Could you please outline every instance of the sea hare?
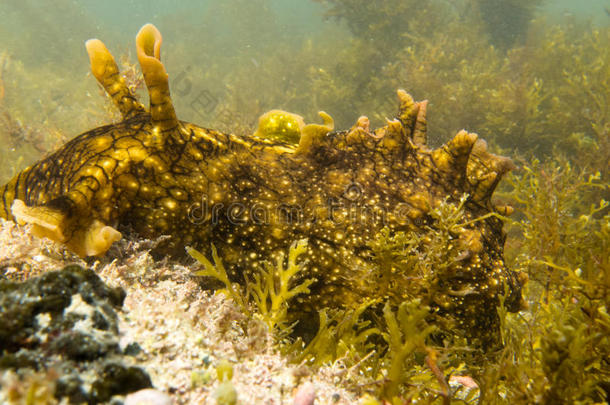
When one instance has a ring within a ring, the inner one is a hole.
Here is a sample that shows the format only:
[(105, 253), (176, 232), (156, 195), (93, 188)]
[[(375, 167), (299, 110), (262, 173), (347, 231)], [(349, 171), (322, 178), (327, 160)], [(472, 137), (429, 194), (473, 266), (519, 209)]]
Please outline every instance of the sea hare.
[(24, 170), (1, 189), (0, 216), (31, 225), (34, 233), (63, 243), (80, 256), (102, 255), (127, 229), (147, 238), (170, 235), (153, 253), (160, 255), (183, 256), (187, 245), (208, 252), (212, 243), (236, 279), (257, 268), (262, 261), (278, 257), (294, 240), (308, 239), (307, 275), (316, 279), (311, 298), (320, 305), (351, 305), (343, 298), (355, 294), (349, 280), (354, 270), (370, 263), (370, 240), (384, 227), (391, 233), (434, 228), (434, 219), (428, 213), (444, 201), (456, 203), (466, 194), (465, 215), (470, 222), (456, 239), (463, 242), (464, 256), (455, 264), (453, 283), (469, 293), (450, 297), (443, 310), (456, 313), (465, 329), (484, 332), (497, 323), (496, 307), (500, 296), (507, 293), (505, 303), (510, 310), (518, 310), (520, 298), (520, 281), (504, 264), (502, 220), (492, 213), (506, 214), (511, 208), (494, 206), (490, 198), (502, 175), (512, 167), (509, 159), (490, 154), (476, 134), (462, 131), (436, 150), (426, 146), (426, 102), (415, 102), (403, 89), (398, 91), (399, 113), (383, 127), (372, 130), (366, 117), (360, 117), (351, 129), (335, 132), (332, 117), (320, 111), (323, 124), (305, 124), (300, 116), (277, 110), (262, 116), (258, 131), (252, 135), (225, 134), (177, 120), (170, 96), (167, 73), (160, 59), (161, 34), (152, 24), (145, 25), (136, 36), (137, 54), (150, 96), (150, 109), (146, 109), (129, 90), (113, 58), (101, 41), (93, 39), (86, 43), (93, 73), (122, 113), (123, 121), (94, 129), (75, 138), (54, 153)]

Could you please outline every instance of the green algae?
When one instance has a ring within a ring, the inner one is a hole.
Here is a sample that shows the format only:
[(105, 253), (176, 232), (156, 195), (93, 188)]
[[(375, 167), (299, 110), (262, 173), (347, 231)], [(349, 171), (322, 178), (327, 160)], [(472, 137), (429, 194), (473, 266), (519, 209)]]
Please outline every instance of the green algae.
[(231, 282), (225, 268), (214, 247), (212, 248), (213, 264), (203, 255), (194, 249), (188, 247), (186, 252), (205, 267), (201, 270), (196, 271), (193, 275), (209, 277), (219, 281), (226, 287), (219, 291), (224, 293), (234, 300), (246, 314), (255, 314), (266, 324), (268, 328), (281, 336), (289, 334), (293, 320), (291, 321), (288, 315), (289, 304), (297, 295), (310, 293), (308, 287), (313, 283), (313, 279), (302, 279), (295, 283), (296, 276), (300, 276), (306, 262), (298, 258), (307, 250), (307, 240), (296, 241), (290, 246), (287, 259), (281, 252), (275, 263), (265, 262), (264, 267), (260, 273), (255, 273), (252, 279), (246, 280), (245, 292), (236, 284)]

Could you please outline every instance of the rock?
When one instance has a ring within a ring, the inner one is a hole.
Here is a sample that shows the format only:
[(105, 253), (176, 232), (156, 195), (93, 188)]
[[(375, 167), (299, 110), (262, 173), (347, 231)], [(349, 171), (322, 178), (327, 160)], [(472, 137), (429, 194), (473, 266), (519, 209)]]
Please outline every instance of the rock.
[(314, 385), (310, 382), (305, 382), (298, 388), (294, 398), (293, 405), (313, 405), (315, 401), (316, 394)]
[(153, 389), (144, 389), (130, 394), (125, 398), (124, 405), (171, 405), (173, 402), (171, 398), (166, 394), (160, 391)]
[(124, 356), (119, 347), (119, 336), (117, 311), (122, 305), (126, 294), (122, 289), (109, 287), (91, 270), (73, 265), (57, 271), (50, 271), (38, 277), (22, 282), (0, 281), (0, 346), (3, 350), (0, 356), (0, 372), (13, 369), (21, 378), (35, 371), (53, 370), (58, 374), (54, 394), (57, 399), (68, 398), (69, 402), (95, 404), (108, 401), (115, 395), (123, 395), (152, 386), (148, 374), (140, 368), (124, 364)]

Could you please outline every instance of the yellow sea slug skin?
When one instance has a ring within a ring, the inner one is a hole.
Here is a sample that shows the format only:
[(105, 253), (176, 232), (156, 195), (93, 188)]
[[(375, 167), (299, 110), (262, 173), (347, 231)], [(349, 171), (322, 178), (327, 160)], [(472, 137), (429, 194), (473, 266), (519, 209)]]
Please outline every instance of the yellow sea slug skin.
[(490, 199), (499, 180), (510, 167), (510, 160), (490, 154), (475, 134), (462, 131), (444, 145), (434, 150), (426, 146), (426, 102), (415, 102), (404, 90), (398, 90), (399, 114), (384, 127), (372, 130), (366, 117), (360, 117), (352, 129), (335, 132), (332, 117), (321, 111), (322, 124), (305, 124), (300, 116), (278, 110), (264, 116), (257, 134), (240, 136), (221, 133), (178, 120), (171, 101), (167, 74), (160, 60), (161, 33), (150, 23), (142, 28), (136, 38), (137, 54), (150, 97), (150, 108), (144, 107), (126, 85), (111, 54), (100, 40), (86, 41), (93, 73), (123, 115), (122, 122), (97, 128), (76, 137), (54, 153), (24, 170), (0, 190), (0, 217), (31, 225), (36, 234), (59, 241), (81, 256), (102, 255), (126, 230), (147, 238), (170, 235), (153, 253), (159, 255), (183, 256), (187, 245), (207, 252), (213, 243), (225, 264), (237, 280), (286, 249), (295, 240), (308, 238), (307, 277), (316, 279), (310, 299), (322, 306), (344, 304), (358, 295), (351, 272), (370, 263), (370, 240), (386, 226), (390, 232), (428, 230), (435, 227), (430, 211), (443, 201), (457, 203), (464, 194), (470, 195), (465, 205), (467, 233), (455, 237), (464, 244), (465, 253), (455, 267), (456, 296), (439, 299), (439, 311), (455, 311), (466, 329), (485, 331), (496, 322), (495, 306), (505, 290), (509, 292), (506, 302), (510, 310), (518, 310), (520, 283), (503, 262), (504, 231)]

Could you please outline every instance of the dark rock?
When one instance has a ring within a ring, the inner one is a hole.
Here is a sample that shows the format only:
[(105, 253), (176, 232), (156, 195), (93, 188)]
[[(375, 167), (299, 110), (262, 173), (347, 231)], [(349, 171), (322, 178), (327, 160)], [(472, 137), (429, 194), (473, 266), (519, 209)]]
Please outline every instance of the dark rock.
[(0, 279), (0, 346), (4, 351), (13, 352), (25, 347), (30, 349), (40, 345), (40, 337), (36, 333), (42, 329), (36, 318), (38, 314), (48, 314), (52, 319), (51, 323), (56, 327), (62, 327), (61, 322), (57, 322), (57, 317), (63, 321), (62, 313), (71, 303), (73, 295), (80, 294), (83, 301), (90, 305), (98, 304), (107, 317), (114, 318), (106, 321), (116, 326), (116, 315), (113, 311), (113, 307), (118, 309), (122, 304), (126, 293), (121, 288), (111, 288), (105, 285), (93, 271), (73, 265), (58, 271), (51, 271), (41, 276), (19, 283)]
[[(123, 304), (125, 293), (122, 289), (109, 287), (91, 270), (74, 265), (22, 282), (0, 280), (0, 371), (11, 369), (23, 376), (34, 370), (54, 370), (58, 375), (55, 385), (55, 398), (68, 398), (70, 403), (80, 403), (95, 404), (109, 401), (115, 395), (123, 395), (151, 386), (150, 377), (141, 369), (124, 363), (125, 358), (119, 347), (118, 320), (116, 312)], [(83, 381), (84, 376), (89, 376), (90, 381)]]
[(87, 403), (90, 397), (84, 390), (82, 385), (83, 383), (79, 377), (74, 375), (65, 376), (56, 382), (56, 387), (55, 396), (58, 398), (69, 398), (69, 403), (78, 404)]
[(123, 354), (131, 356), (136, 356), (142, 352), (142, 347), (136, 342), (131, 342), (133, 343), (129, 343), (125, 348), (124, 347)]
[(126, 367), (120, 364), (111, 363), (105, 366), (101, 375), (92, 385), (91, 394), (92, 399), (99, 402), (105, 402), (115, 395), (122, 395), (142, 389), (153, 387), (149, 376), (139, 368), (135, 367)]
[(108, 353), (117, 352), (119, 345), (115, 342), (108, 342), (100, 341), (90, 334), (73, 331), (68, 331), (53, 340), (49, 348), (54, 353), (60, 353), (70, 359), (77, 361), (87, 361), (94, 360), (107, 354)]

